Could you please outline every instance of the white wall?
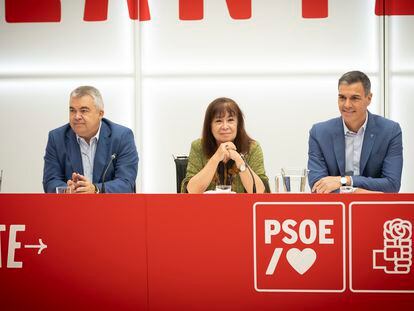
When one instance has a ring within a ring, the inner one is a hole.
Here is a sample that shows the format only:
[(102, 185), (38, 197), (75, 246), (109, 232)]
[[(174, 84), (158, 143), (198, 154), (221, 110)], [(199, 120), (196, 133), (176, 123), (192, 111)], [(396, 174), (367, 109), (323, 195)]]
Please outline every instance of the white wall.
[[(200, 136), (205, 109), (214, 98), (224, 96), (235, 99), (245, 113), (248, 132), (261, 143), (264, 151), (266, 168), (273, 189), (275, 176), (283, 166), (306, 167), (308, 131), (313, 123), (338, 115), (336, 102), (337, 94), (337, 80), (342, 73), (356, 68), (365, 71), (371, 75), (375, 93), (379, 94), (380, 59), (379, 40), (379, 20), (374, 13), (374, 1), (330, 1), (329, 19), (306, 20), (301, 17), (301, 1), (253, 1), (253, 18), (245, 21), (235, 21), (229, 18), (225, 1), (205, 1), (204, 21), (179, 21), (172, 12), (177, 12), (177, 1), (152, 1), (151, 6), (153, 13), (153, 22), (143, 24), (141, 42), (143, 94), (142, 100), (144, 120), (143, 129), (143, 191), (148, 192), (174, 192), (174, 170), (171, 153), (189, 153), (190, 142)], [(371, 110), (381, 114), (380, 96), (375, 96)]]
[[(4, 171), (3, 192), (41, 192), (43, 157), (48, 131), (67, 122), (68, 93), (79, 84), (96, 85), (103, 92), (107, 117), (134, 129), (140, 156), (138, 190), (145, 192), (175, 192), (175, 169), (171, 154), (188, 153), (191, 141), (200, 136), (205, 109), (215, 97), (226, 96), (235, 99), (245, 113), (248, 133), (263, 145), (267, 173), (272, 182), (282, 166), (306, 166), (308, 130), (314, 122), (337, 116), (336, 89), (337, 80), (342, 73), (356, 69), (364, 71), (371, 77), (374, 95), (371, 112), (385, 114), (401, 123), (404, 133), (405, 164), (402, 191), (414, 192), (414, 182), (407, 177), (413, 167), (408, 159), (414, 157), (412, 121), (413, 113), (409, 100), (414, 80), (414, 44), (409, 40), (413, 27), (414, 16), (386, 18), (387, 54), (387, 67), (382, 67), (382, 18), (374, 15), (375, 0), (329, 0), (329, 18), (323, 19), (302, 19), (300, 0), (253, 1), (252, 19), (246, 20), (231, 20), (224, 0), (206, 0), (203, 21), (179, 21), (178, 16), (178, 0), (150, 0), (151, 20), (141, 23), (129, 20), (125, 1), (109, 1), (109, 20), (90, 23), (82, 21), (84, 1), (62, 0), (62, 23), (8, 24), (4, 18), (4, 0), (0, 1), (0, 166)], [(381, 96), (385, 85), (386, 97)]]
[(404, 162), (401, 192), (414, 192), (414, 183), (413, 179), (414, 167), (414, 106), (413, 102), (414, 94), (414, 42), (413, 38), (414, 22), (414, 16), (393, 16), (387, 18), (387, 28), (389, 36), (389, 45), (387, 46), (389, 51), (389, 58), (386, 60), (389, 62), (388, 71), (389, 78), (388, 83), (389, 117), (399, 122), (402, 128), (403, 134)]
[(70, 91), (80, 85), (88, 84), (98, 87), (103, 94), (106, 114), (110, 119), (135, 129), (136, 121), (136, 101), (135, 38), (134, 23), (129, 19), (126, 2), (110, 1), (110, 12), (108, 21), (103, 23), (87, 23), (82, 21), (84, 1), (62, 1), (62, 23), (9, 24), (4, 21), (4, 0), (0, 0), (0, 169), (4, 170), (2, 192), (42, 192), (43, 157), (46, 144), (48, 131), (68, 122), (68, 98)]

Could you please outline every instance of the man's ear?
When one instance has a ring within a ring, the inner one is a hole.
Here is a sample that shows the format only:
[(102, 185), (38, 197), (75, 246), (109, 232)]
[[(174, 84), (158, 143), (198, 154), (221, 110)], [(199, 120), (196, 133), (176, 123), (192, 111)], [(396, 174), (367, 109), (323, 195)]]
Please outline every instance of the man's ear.
[(368, 106), (371, 102), (373, 94), (371, 93), (369, 93), (368, 97), (367, 95), (368, 101)]

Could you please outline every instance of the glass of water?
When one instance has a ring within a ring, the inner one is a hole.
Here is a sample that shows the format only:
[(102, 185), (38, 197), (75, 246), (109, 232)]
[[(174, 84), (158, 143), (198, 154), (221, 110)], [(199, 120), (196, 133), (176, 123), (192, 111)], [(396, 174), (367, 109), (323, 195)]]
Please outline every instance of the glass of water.
[(305, 190), (307, 179), (308, 170), (304, 168), (281, 168), (281, 174), (276, 176), (275, 180), (276, 184), (275, 192), (301, 193), (305, 192)]
[(340, 193), (353, 193), (355, 190), (356, 189), (351, 186), (341, 186), (340, 189)]
[(72, 192), (72, 191), (71, 187), (65, 186), (59, 186), (57, 187), (56, 188), (56, 193), (59, 194), (71, 194)]
[(227, 175), (225, 179), (224, 177), (224, 180), (219, 180), (217, 184), (216, 185), (215, 191), (218, 192), (227, 193), (231, 193), (232, 189), (231, 190), (232, 184), (232, 177), (231, 175)]
[(231, 185), (216, 185), (216, 192), (230, 193), (231, 191)]

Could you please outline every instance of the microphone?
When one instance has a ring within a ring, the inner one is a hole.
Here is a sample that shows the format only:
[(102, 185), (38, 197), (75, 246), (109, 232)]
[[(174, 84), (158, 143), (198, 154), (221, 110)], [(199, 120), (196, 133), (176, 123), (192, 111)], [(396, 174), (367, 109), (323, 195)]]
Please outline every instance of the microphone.
[(115, 153), (111, 155), (110, 160), (104, 170), (101, 178), (102, 182), (101, 193), (105, 193), (105, 182), (106, 174), (110, 166), (113, 161), (117, 156), (117, 154)]
[(247, 162), (243, 154), (240, 153), (240, 155), (245, 164), (245, 165), (249, 172), (252, 178), (253, 185), (252, 189), (252, 193), (256, 193), (256, 188), (255, 179), (251, 169), (247, 163)]

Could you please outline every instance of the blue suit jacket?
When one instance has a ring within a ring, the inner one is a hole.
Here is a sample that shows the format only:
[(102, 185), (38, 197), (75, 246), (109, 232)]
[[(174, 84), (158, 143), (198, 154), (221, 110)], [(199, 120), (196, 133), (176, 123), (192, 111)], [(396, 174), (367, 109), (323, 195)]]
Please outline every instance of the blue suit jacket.
[[(138, 167), (138, 154), (136, 148), (132, 131), (125, 127), (114, 123), (108, 120), (103, 118), (94, 161), (93, 177), (93, 181), (101, 190), (102, 182), (102, 174), (106, 166), (109, 162), (112, 154), (116, 153), (117, 155), (107, 172), (105, 180), (105, 190), (109, 193), (126, 193), (135, 192), (135, 183)], [(48, 141), (44, 158), (44, 166), (43, 183), (44, 191), (48, 193), (54, 193), (57, 186), (62, 186), (66, 185), (67, 180), (71, 179), (73, 171), (84, 175), (80, 148), (76, 139), (76, 135), (68, 123), (67, 124), (49, 132)]]
[[(369, 190), (387, 192), (398, 192), (400, 188), (403, 161), (402, 148), (402, 134), (401, 129), (398, 123), (368, 112), (368, 120), (365, 132), (361, 154), (360, 163), (360, 176), (352, 176), (354, 187), (363, 188)], [(308, 162), (309, 176), (309, 184), (312, 189), (314, 183), (326, 176), (345, 176), (345, 139), (343, 123), (341, 117), (319, 123), (314, 125), (310, 131), (309, 140)]]

